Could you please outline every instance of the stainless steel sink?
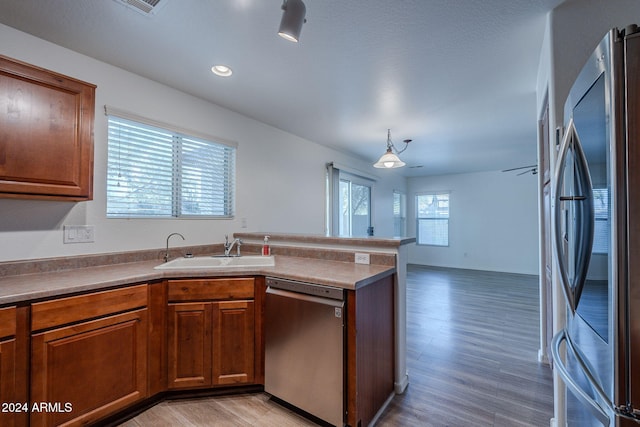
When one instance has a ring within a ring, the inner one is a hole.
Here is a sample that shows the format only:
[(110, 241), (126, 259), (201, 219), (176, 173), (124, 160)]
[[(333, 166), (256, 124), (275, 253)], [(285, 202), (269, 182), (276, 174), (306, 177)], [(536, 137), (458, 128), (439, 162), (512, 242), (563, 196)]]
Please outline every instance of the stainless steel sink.
[(213, 269), (249, 267), (254, 267), (275, 266), (275, 260), (273, 256), (251, 256), (229, 257), (216, 257), (208, 256), (206, 257), (190, 257), (178, 258), (154, 267), (156, 269), (180, 269), (184, 270), (195, 269)]

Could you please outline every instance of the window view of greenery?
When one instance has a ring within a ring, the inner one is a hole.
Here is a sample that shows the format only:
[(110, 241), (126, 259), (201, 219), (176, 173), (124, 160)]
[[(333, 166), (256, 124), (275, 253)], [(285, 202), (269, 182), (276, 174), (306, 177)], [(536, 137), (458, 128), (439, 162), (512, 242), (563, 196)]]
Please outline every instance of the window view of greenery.
[(349, 236), (360, 237), (368, 235), (368, 229), (371, 225), (371, 208), (370, 204), (371, 194), (371, 186), (358, 184), (348, 180), (340, 179), (340, 222), (339, 226), (340, 236)]
[(110, 115), (108, 136), (107, 217), (114, 217), (229, 217), (233, 215), (233, 207), (235, 164), (235, 148), (225, 145), (192, 137)]
[(424, 194), (416, 196), (417, 220), (417, 244), (424, 245), (445, 246), (449, 246), (449, 235), (448, 231), (449, 219), (449, 193), (436, 193), (434, 194)]

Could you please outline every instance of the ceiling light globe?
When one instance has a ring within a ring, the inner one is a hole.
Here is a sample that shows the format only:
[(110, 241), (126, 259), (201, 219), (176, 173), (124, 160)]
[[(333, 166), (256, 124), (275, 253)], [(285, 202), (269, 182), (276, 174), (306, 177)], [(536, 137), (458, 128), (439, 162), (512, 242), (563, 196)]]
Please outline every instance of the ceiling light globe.
[(392, 152), (389, 149), (385, 154), (381, 156), (379, 160), (373, 166), (376, 168), (386, 168), (388, 169), (393, 168), (397, 168), (402, 167), (406, 165), (406, 163), (400, 160), (397, 155)]

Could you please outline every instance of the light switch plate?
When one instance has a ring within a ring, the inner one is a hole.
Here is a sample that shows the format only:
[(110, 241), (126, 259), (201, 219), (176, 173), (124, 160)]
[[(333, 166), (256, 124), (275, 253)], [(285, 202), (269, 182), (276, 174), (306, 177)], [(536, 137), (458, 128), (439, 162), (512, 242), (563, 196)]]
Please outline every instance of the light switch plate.
[(370, 255), (367, 253), (355, 253), (355, 263), (360, 264), (370, 264)]
[(72, 243), (90, 243), (95, 241), (95, 227), (91, 225), (83, 225), (79, 226), (65, 225), (63, 228), (63, 243), (67, 244)]

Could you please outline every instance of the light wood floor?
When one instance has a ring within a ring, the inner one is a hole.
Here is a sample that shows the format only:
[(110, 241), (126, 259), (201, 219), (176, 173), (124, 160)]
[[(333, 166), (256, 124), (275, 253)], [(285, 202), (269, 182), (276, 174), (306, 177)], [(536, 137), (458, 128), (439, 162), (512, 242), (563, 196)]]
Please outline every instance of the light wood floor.
[[(378, 422), (378, 426), (494, 426), (515, 427), (524, 426), (547, 427), (553, 414), (553, 393), (551, 372), (548, 366), (537, 363), (539, 317), (538, 310), (538, 279), (534, 276), (438, 268), (411, 265), (408, 270), (407, 287), (407, 328), (409, 387), (404, 394), (395, 397)], [(189, 400), (175, 400), (161, 403), (124, 424), (125, 427), (198, 426), (314, 426), (311, 422), (270, 401), (266, 394), (254, 394)]]

